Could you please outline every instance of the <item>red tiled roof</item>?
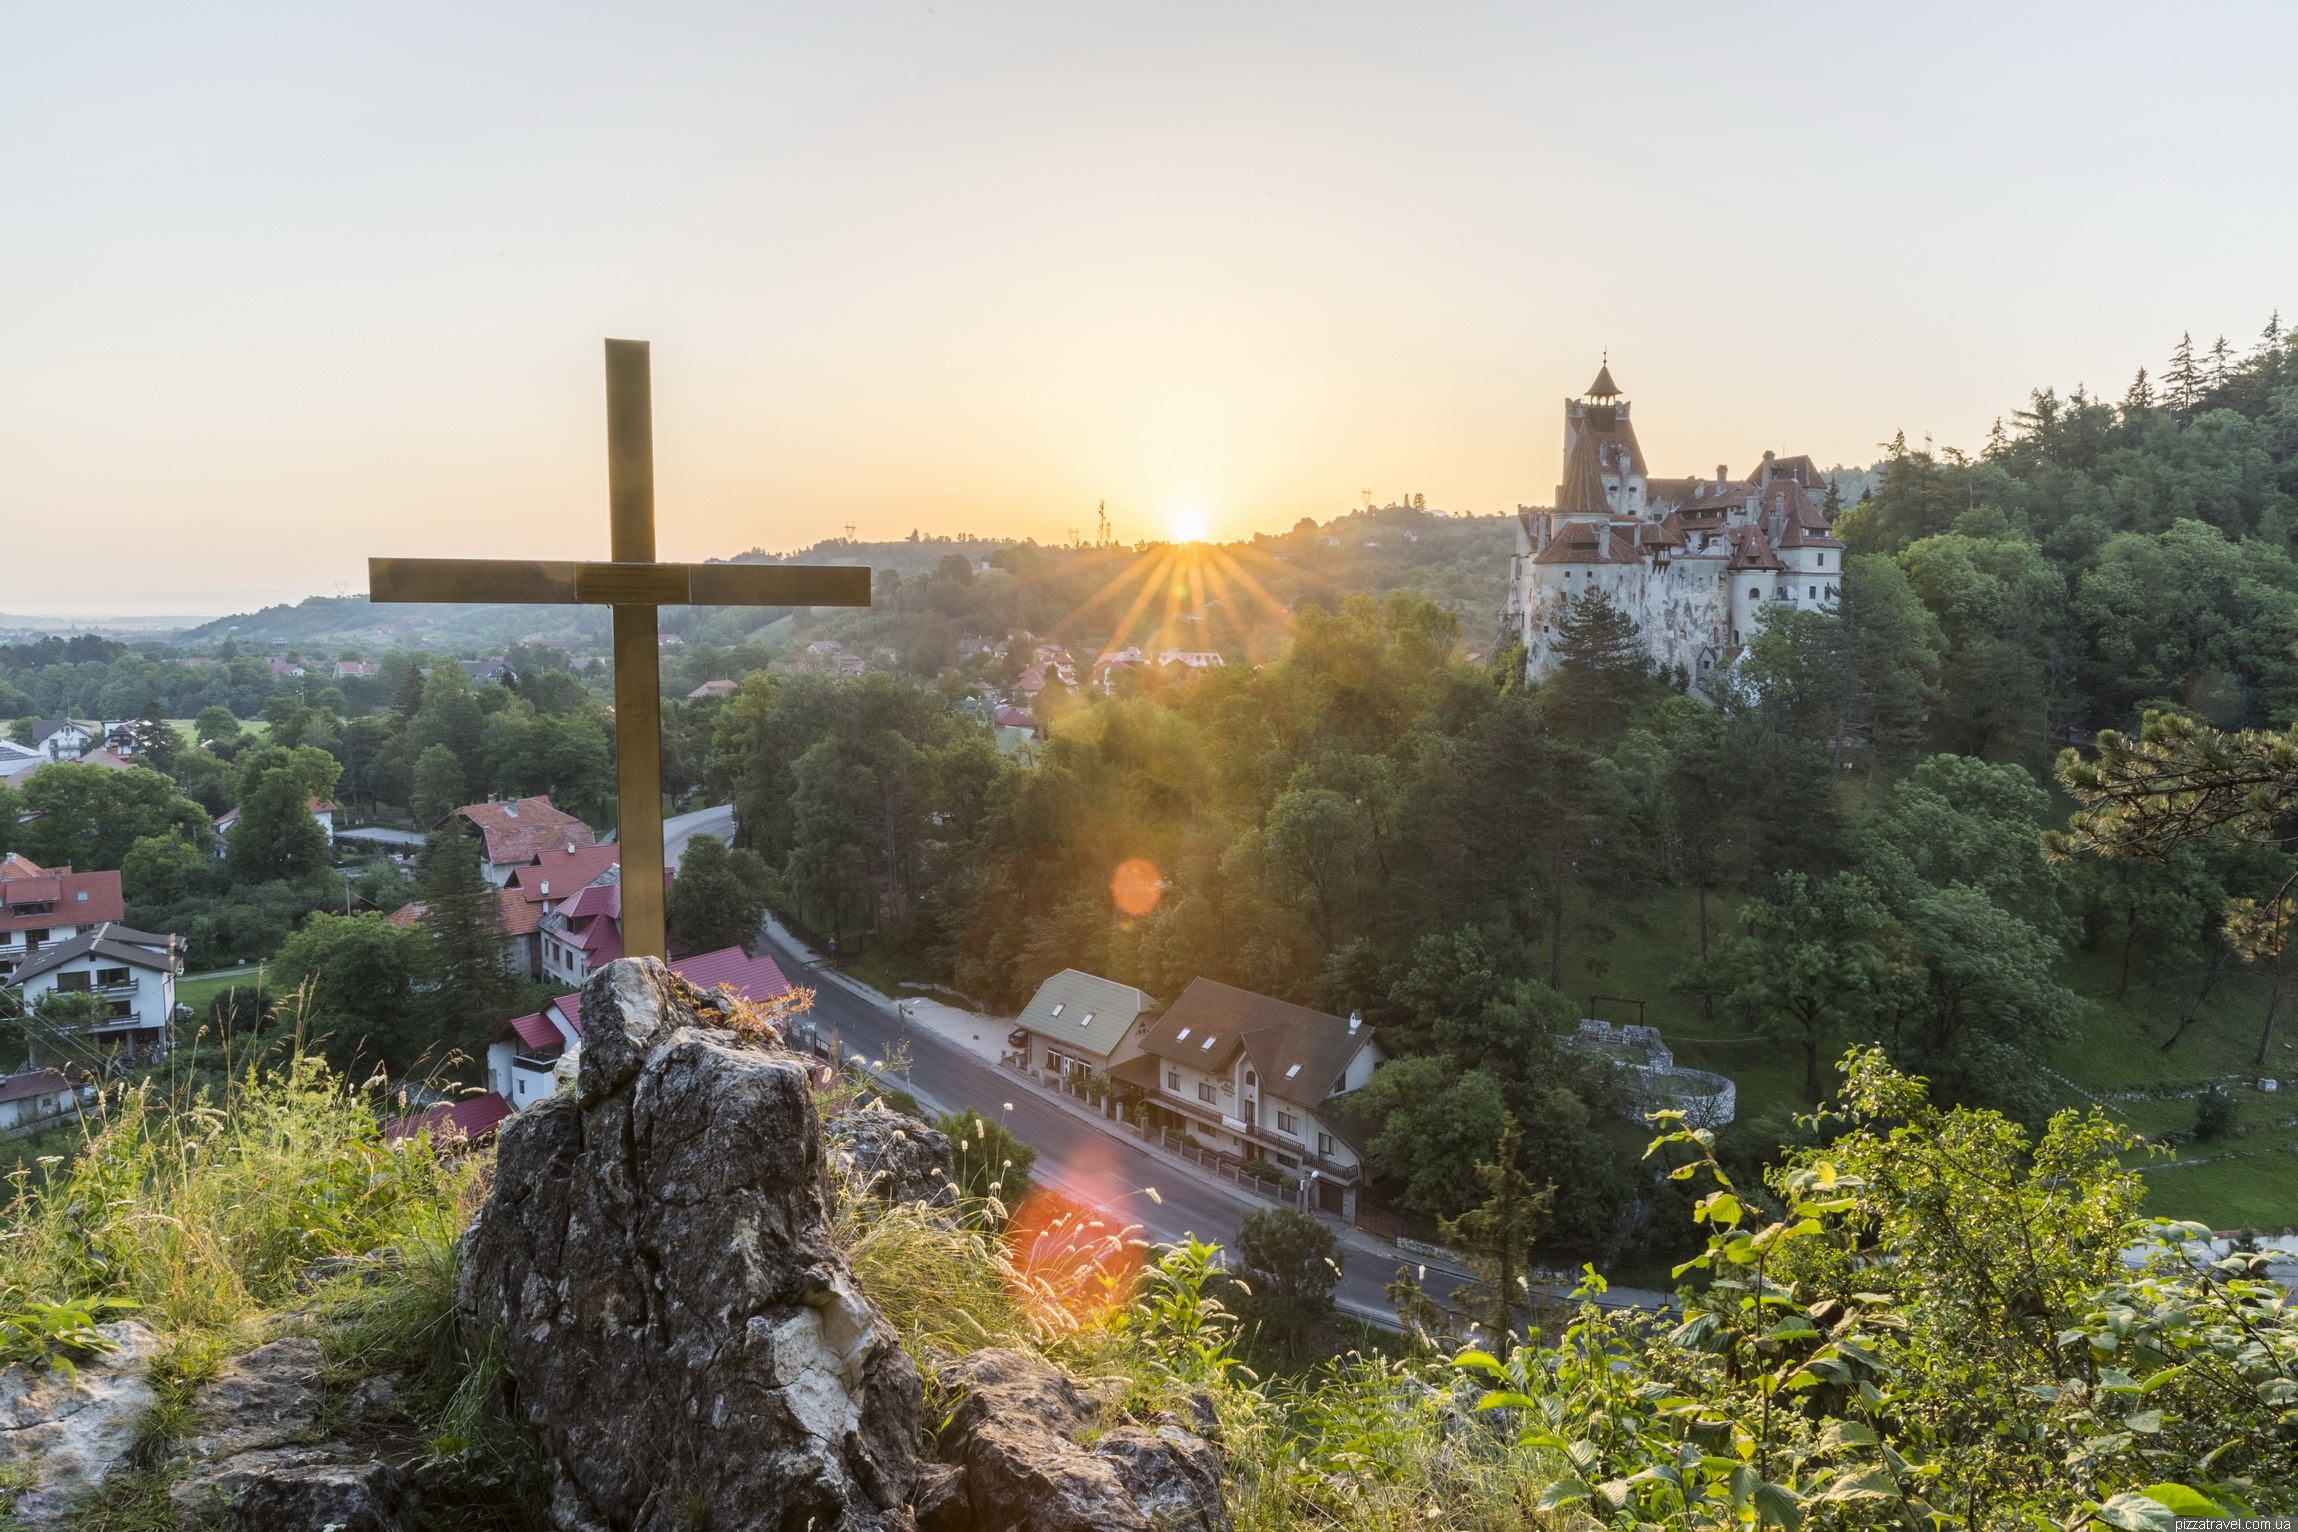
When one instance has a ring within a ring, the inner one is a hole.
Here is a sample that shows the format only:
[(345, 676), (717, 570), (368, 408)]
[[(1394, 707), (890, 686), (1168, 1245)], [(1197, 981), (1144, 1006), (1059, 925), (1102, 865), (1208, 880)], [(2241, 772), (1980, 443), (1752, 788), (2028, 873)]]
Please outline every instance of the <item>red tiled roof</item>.
[(792, 986), (770, 956), (749, 957), (740, 947), (729, 947), (677, 961), (670, 965), (672, 971), (701, 991), (714, 991), (722, 985), (731, 985), (743, 999), (753, 1002), (765, 1001), (787, 993)]
[(736, 684), (733, 680), (720, 679), (705, 682), (686, 694), (686, 700), (697, 700), (709, 698), (723, 697), (731, 694), (736, 688)]
[[(54, 927), (58, 925), (84, 926), (124, 920), (124, 904), (120, 874), (116, 871), (79, 873), (43, 868), (13, 853), (0, 862), (0, 931)], [(9, 907), (53, 902), (54, 910), (44, 914), (13, 915)]]
[(542, 849), (535, 864), (515, 868), (510, 879), (525, 899), (537, 902), (566, 900), (597, 880), (606, 870), (619, 865), (619, 845), (580, 844), (569, 851), (562, 843)]
[(516, 888), (504, 887), (497, 890), (499, 920), (502, 936), (513, 937), (528, 934), (538, 928), (543, 912), (539, 902), (531, 902)]
[(565, 1039), (544, 1013), (538, 1012), (510, 1019), (503, 1024), (492, 1037), (493, 1042), (507, 1041), (514, 1037), (534, 1049), (541, 1050), (561, 1046)]
[(561, 906), (559, 912), (565, 915), (570, 922), (587, 917), (603, 915), (612, 920), (620, 920), (620, 886), (618, 881), (610, 883), (594, 883), (580, 889), (571, 900)]
[(554, 808), (546, 796), (468, 805), (455, 811), (479, 828), (485, 840), (487, 861), (495, 865), (522, 865), (533, 861), (543, 847), (571, 842), (580, 845), (592, 844), (596, 837), (589, 826), (577, 818)]
[(512, 1109), (499, 1092), (490, 1092), (450, 1104), (442, 1104), (415, 1116), (389, 1120), (383, 1126), (384, 1137), (391, 1142), (407, 1141), (427, 1132), (435, 1143), (477, 1138), (491, 1132), (512, 1115)]
[(422, 920), (427, 911), (425, 905), (419, 901), (412, 901), (391, 912), (386, 918), (387, 922), (396, 927), (411, 927)]
[(1735, 550), (1727, 568), (1732, 572), (1781, 570), (1785, 567), (1773, 551), (1761, 528), (1753, 525), (1734, 529)]

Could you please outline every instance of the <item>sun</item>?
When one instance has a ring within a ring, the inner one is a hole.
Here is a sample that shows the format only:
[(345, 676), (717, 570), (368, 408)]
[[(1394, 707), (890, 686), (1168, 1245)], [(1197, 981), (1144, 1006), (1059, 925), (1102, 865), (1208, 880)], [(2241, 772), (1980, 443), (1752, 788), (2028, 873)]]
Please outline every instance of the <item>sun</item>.
[(1185, 507), (1173, 512), (1169, 519), (1168, 528), (1172, 541), (1179, 543), (1203, 542), (1208, 540), (1209, 528), (1208, 518), (1202, 510), (1194, 507)]

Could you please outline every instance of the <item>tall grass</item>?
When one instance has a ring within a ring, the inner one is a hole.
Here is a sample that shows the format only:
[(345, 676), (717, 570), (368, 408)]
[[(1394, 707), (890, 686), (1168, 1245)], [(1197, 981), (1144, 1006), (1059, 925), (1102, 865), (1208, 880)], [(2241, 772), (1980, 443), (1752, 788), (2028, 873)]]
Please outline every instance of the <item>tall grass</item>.
[(361, 1257), (459, 1229), (474, 1201), (480, 1170), (475, 1162), (439, 1153), (426, 1141), (387, 1146), (381, 1131), (382, 1088), (347, 1086), (290, 1031), (271, 1046), (253, 1048), (218, 1076), (152, 1081), (107, 1098), (69, 1164), (43, 1177), (19, 1167), (0, 1215), (0, 1306), (97, 1294), (128, 1299), (161, 1331), (212, 1330), (236, 1325), (284, 1305), (322, 1261)]

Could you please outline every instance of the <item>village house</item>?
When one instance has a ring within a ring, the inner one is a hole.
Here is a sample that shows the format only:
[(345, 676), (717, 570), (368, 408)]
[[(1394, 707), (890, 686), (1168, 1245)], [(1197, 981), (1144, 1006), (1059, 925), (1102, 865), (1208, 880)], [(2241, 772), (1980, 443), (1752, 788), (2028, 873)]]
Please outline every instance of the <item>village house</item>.
[(76, 760), (101, 738), (104, 726), (99, 722), (59, 718), (33, 721), (29, 747), (49, 761)]
[(61, 1073), (51, 1069), (33, 1069), (0, 1078), (0, 1138), (32, 1132), (76, 1112), (95, 1101), (97, 1092), (91, 1084), (76, 1085)]
[(116, 871), (74, 873), (68, 866), (60, 870), (46, 869), (15, 853), (0, 857), (0, 984), (10, 984), (13, 970), (47, 946), (72, 939), (91, 927), (124, 918), (124, 906), (120, 874)]
[[(622, 956), (620, 869), (618, 865), (605, 869), (592, 883), (576, 891), (573, 897), (558, 902), (540, 920), (539, 936), (542, 977), (553, 982), (579, 987), (594, 971)], [(675, 876), (675, 868), (664, 867), (665, 883)]]
[(547, 795), (466, 805), (454, 811), (478, 828), (483, 840), (482, 867), (488, 880), (499, 887), (508, 884), (515, 869), (535, 863), (543, 849), (554, 846), (588, 846), (596, 842), (592, 828), (578, 818), (555, 808)]
[(705, 682), (686, 693), (686, 700), (693, 701), (709, 699), (721, 699), (731, 695), (737, 688), (737, 682), (727, 679), (718, 679)]
[[(491, 1038), (487, 1056), (487, 1081), (514, 1113), (554, 1094), (556, 1072), (571, 1050), (578, 1051), (582, 1031), (578, 995), (563, 995), (540, 1011), (506, 1021)], [(790, 983), (770, 956), (750, 957), (737, 946), (672, 961), (671, 971), (705, 993), (727, 987), (744, 1000), (759, 1004), (788, 993)]]
[(102, 922), (67, 940), (46, 944), (16, 967), (7, 981), (29, 1007), (50, 993), (93, 993), (103, 1004), (104, 1014), (88, 1031), (95, 1041), (147, 1058), (166, 1052), (169, 1026), (175, 1007), (175, 987), (184, 967), (183, 945), (176, 936), (141, 932), (113, 922)]
[(1263, 1160), (1313, 1185), (1315, 1206), (1352, 1220), (1366, 1167), (1362, 1138), (1335, 1107), (1340, 1098), (1362, 1087), (1385, 1058), (1371, 1028), (1354, 1015), (1346, 1020), (1199, 977), (1144, 1031), (1137, 1056), (1111, 1069), (1111, 1079), (1138, 1090), (1150, 1124), (1242, 1161)]
[(1108, 1075), (1113, 1066), (1140, 1055), (1142, 1036), (1154, 1014), (1155, 1001), (1138, 989), (1074, 969), (1064, 969), (1041, 984), (1017, 1018), (1007, 1044), (1025, 1059), (1025, 1068), (1065, 1075)]

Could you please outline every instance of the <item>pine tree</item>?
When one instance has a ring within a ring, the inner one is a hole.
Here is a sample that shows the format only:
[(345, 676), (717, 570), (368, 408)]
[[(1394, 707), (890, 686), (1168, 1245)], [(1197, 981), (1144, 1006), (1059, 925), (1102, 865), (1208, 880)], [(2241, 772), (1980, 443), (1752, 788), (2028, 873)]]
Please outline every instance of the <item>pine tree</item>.
[(2231, 349), (2225, 337), (2220, 335), (2208, 352), (2210, 362), (2209, 393), (2213, 398), (2224, 392), (2227, 385), (2232, 355)]
[(1486, 1202), (1454, 1219), (1439, 1219), (1443, 1241), (1470, 1257), (1479, 1281), (1457, 1294), (1472, 1304), (1484, 1304), (1489, 1344), (1503, 1348), (1514, 1331), (1514, 1314), (1530, 1307), (1527, 1283), (1531, 1246), (1549, 1219), (1556, 1187), (1537, 1188), (1518, 1170), (1524, 1132), (1513, 1113), (1506, 1116), (1494, 1161), (1477, 1165), (1476, 1176), (1489, 1192)]
[(509, 1013), (518, 996), (516, 980), (502, 959), (499, 896), (480, 871), (478, 839), (468, 821), (455, 815), (430, 834), (419, 862), (418, 885), (428, 938), (434, 1037), (438, 1042), (473, 1055), (483, 1054), (488, 1035)]
[(2140, 366), (2122, 402), (2122, 410), (2126, 416), (2141, 411), (2153, 408), (2156, 401), (2153, 387), (2146, 368)]
[(1558, 625), (1557, 668), (1551, 701), (1558, 720), (1582, 740), (1608, 744), (1626, 724), (1650, 678), (1650, 660), (1637, 624), (1603, 589), (1593, 586), (1572, 597)]
[(2183, 418), (2191, 414), (2200, 398), (2202, 390), (2202, 379), (2195, 357), (2190, 333), (2182, 333), (2182, 339), (2174, 353), (2167, 377), (2169, 407)]
[(403, 725), (412, 720), (422, 705), (424, 690), (424, 677), (419, 667), (411, 665), (395, 694), (392, 711)]
[(152, 769), (168, 775), (173, 774), (179, 741), (174, 728), (166, 722), (156, 698), (149, 702), (134, 726), (133, 732), (138, 758)]

